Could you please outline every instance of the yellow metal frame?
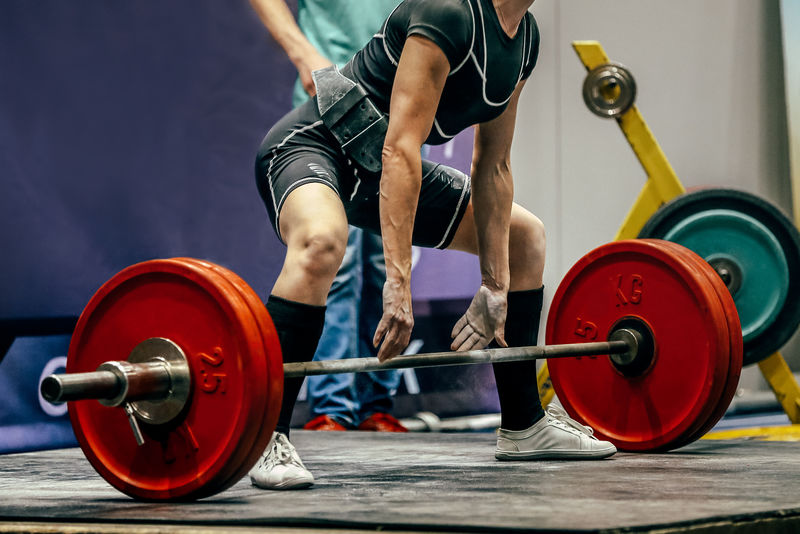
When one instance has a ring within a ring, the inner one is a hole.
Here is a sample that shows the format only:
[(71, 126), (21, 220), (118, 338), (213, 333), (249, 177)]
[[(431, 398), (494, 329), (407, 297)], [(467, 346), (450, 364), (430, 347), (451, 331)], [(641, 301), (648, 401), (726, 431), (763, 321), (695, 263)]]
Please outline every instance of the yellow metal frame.
[(760, 441), (787, 441), (796, 442), (800, 441), (800, 425), (790, 425), (770, 427), (761, 427), (734, 429), (710, 432), (700, 439), (706, 440), (721, 440), (746, 439)]
[[(647, 179), (635, 202), (625, 218), (614, 239), (618, 240), (635, 238), (646, 222), (655, 212), (664, 203), (685, 192), (684, 188), (636, 106), (632, 105), (630, 109), (615, 119), (645, 171)], [(760, 369), (792, 423), (800, 424), (800, 387), (780, 353), (776, 352), (758, 364)], [(596, 67), (611, 62), (598, 41), (573, 41), (573, 48), (588, 71)], [(546, 363), (538, 371), (537, 380), (542, 402), (546, 407), (555, 395)]]
[[(615, 237), (615, 240), (635, 238), (650, 216), (665, 202), (685, 192), (684, 188), (636, 106), (634, 104), (629, 110), (615, 119), (644, 169), (648, 178), (637, 199), (628, 213)], [(595, 41), (573, 41), (573, 47), (586, 68), (589, 71), (610, 61), (599, 42)]]

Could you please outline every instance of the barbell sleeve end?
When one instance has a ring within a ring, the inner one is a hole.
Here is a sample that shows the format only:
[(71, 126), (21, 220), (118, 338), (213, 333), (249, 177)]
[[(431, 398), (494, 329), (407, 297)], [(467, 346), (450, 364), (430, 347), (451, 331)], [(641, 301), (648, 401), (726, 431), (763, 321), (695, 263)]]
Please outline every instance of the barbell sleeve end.
[(56, 403), (79, 400), (95, 399), (107, 406), (117, 406), (127, 402), (150, 399), (155, 400), (166, 398), (170, 393), (172, 385), (172, 377), (169, 366), (164, 360), (157, 359), (148, 362), (133, 364), (123, 361), (109, 361), (102, 364), (93, 372), (62, 374), (54, 374), (43, 379), (40, 389), (43, 398), (49, 402)]
[(95, 372), (72, 374), (55, 374), (45, 377), (41, 383), (40, 390), (43, 398), (52, 403), (61, 403), (74, 400), (85, 399), (95, 399), (112, 398), (117, 396), (121, 386), (118, 376), (111, 371), (95, 371)]

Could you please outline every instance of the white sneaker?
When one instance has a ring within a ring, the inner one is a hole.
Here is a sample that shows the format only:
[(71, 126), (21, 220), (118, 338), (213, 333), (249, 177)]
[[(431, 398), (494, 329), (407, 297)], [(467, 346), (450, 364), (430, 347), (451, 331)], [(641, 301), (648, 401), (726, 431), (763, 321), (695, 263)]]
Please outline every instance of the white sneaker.
[(498, 429), (497, 448), (494, 456), (500, 460), (561, 459), (601, 459), (612, 455), (618, 450), (612, 443), (600, 440), (593, 436), (593, 430), (571, 419), (561, 406), (551, 405), (547, 409), (544, 417), (528, 429), (517, 431)]
[(258, 462), (249, 473), (252, 484), (263, 489), (283, 490), (307, 488), (314, 483), (314, 477), (305, 467), (295, 449), (284, 433), (274, 432), (271, 440), (264, 453)]

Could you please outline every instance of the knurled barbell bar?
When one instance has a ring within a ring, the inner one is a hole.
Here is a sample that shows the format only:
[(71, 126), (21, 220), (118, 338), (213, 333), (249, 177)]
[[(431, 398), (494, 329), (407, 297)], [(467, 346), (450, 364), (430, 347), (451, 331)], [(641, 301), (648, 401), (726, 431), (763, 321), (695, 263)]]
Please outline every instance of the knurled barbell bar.
[[(143, 342), (133, 350), (139, 353), (150, 352), (152, 358), (141, 363), (126, 361), (106, 361), (94, 372), (50, 375), (42, 381), (41, 391), (44, 398), (52, 403), (80, 400), (96, 399), (105, 406), (118, 406), (145, 400), (152, 402), (170, 400), (181, 406), (185, 405), (190, 380), (189, 365), (180, 349), (168, 339), (152, 338)], [(644, 334), (632, 325), (612, 332), (608, 341), (555, 345), (483, 349), (457, 352), (422, 353), (409, 356), (400, 356), (383, 363), (374, 357), (291, 363), (283, 364), (285, 378), (345, 373), (367, 372), (384, 370), (464, 365), (600, 355), (607, 355), (619, 366), (631, 365), (639, 357), (640, 347), (653, 345), (645, 343)], [(162, 423), (169, 421), (161, 417), (157, 419), (133, 407), (135, 412), (148, 422)], [(178, 352), (184, 360), (168, 362), (163, 354), (165, 350)]]
[[(249, 286), (231, 271), (207, 262), (186, 258), (147, 261), (121, 271), (99, 289), (81, 315), (71, 341), (66, 374), (47, 377), (42, 383), (42, 395), (50, 401), (97, 399), (101, 402), (69, 402), (69, 412), (75, 434), (90, 463), (110, 484), (133, 497), (146, 500), (187, 500), (212, 495), (239, 481), (266, 447), (278, 418), (283, 377), (421, 367), (490, 363), (549, 358), (555, 388), (571, 416), (594, 427), (598, 434), (626, 450), (668, 450), (696, 438), (720, 417), (730, 399), (741, 364), (741, 332), (730, 295), (720, 281), (716, 286), (708, 276), (717, 276), (711, 267), (685, 248), (653, 240), (639, 240), (607, 244), (586, 255), (570, 270), (556, 292), (548, 319), (547, 345), (400, 356), (382, 364), (375, 358), (282, 364), (277, 334), (263, 305)], [(127, 361), (106, 361), (112, 354), (129, 354)], [(131, 426), (136, 440), (121, 438)]]

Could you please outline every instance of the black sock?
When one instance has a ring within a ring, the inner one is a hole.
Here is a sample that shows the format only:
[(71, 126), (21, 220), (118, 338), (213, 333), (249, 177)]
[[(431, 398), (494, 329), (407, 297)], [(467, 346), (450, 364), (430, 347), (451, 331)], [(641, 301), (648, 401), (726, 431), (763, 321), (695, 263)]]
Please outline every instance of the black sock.
[[(307, 362), (313, 359), (324, 326), (325, 306), (315, 306), (288, 300), (274, 296), (270, 296), (266, 305), (278, 333), (284, 362)], [(302, 377), (285, 379), (281, 409), (276, 430), (289, 435), (291, 420), (294, 406), (303, 381)]]
[[(544, 416), (537, 385), (536, 360), (515, 362), (497, 363), (493, 366), (501, 409), (501, 428), (508, 430), (522, 430), (528, 428)], [(505, 339), (510, 347), (537, 345), (539, 323), (542, 306), (543, 288), (532, 290), (508, 292), (508, 308), (505, 329)]]

